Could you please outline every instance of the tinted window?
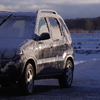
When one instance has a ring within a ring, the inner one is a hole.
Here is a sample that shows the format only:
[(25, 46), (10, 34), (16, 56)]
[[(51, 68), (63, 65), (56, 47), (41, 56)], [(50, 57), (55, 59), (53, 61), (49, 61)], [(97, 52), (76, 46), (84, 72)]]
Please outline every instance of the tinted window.
[(65, 25), (61, 19), (60, 20), (60, 21), (64, 31), (66, 31), (68, 33), (66, 25)]
[(58, 21), (54, 18), (49, 18), (51, 31), (52, 33), (53, 39), (59, 39), (61, 37), (61, 33), (60, 28)]
[(50, 24), (52, 27), (59, 27), (57, 20), (53, 18), (49, 18)]
[(60, 20), (62, 27), (63, 35), (68, 38), (67, 39), (70, 43), (72, 41), (71, 38), (70, 34), (67, 33), (69, 33), (67, 27), (65, 23), (60, 19)]
[(45, 18), (41, 18), (43, 19), (40, 19), (38, 29), (38, 35), (42, 34), (43, 33), (49, 33), (48, 30), (47, 24)]

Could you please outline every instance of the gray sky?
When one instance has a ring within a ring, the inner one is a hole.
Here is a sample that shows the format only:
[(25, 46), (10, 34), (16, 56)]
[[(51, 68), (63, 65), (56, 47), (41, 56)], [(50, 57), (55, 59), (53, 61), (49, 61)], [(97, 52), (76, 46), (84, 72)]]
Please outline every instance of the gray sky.
[(100, 15), (100, 0), (0, 0), (0, 10), (7, 10), (22, 11), (36, 11), (38, 9), (50, 9), (55, 10), (65, 19), (70, 18), (68, 19), (73, 18), (84, 18), (91, 17), (89, 18), (93, 17), (91, 18), (95, 17), (99, 17)]

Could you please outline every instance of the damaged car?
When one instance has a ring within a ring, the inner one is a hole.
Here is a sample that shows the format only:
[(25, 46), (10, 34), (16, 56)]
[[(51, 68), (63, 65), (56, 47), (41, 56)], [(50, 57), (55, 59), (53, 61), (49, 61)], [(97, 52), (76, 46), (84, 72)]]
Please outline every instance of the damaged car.
[(0, 83), (2, 87), (5, 87), (10, 86), (17, 83), (19, 90), (20, 94), (32, 94), (34, 89), (34, 80), (41, 79), (46, 79), (53, 78), (58, 79), (58, 80), (60, 87), (65, 88), (70, 87), (72, 84), (73, 79), (74, 63), (74, 55), (70, 33), (63, 19), (62, 18), (56, 11), (52, 10), (39, 10), (36, 12), (16, 12), (8, 11), (0, 12)]

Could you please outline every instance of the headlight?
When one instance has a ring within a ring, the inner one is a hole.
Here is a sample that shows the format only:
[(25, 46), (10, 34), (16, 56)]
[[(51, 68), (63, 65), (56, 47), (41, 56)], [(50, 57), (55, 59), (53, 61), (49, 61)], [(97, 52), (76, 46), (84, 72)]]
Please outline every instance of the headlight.
[(18, 50), (16, 53), (16, 55), (23, 55), (24, 54), (23, 50)]

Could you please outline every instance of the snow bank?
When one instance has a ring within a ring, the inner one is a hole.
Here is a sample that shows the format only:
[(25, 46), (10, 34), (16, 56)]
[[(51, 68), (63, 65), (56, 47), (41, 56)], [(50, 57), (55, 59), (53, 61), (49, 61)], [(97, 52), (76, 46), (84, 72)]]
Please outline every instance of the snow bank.
[(98, 60), (92, 60), (88, 61), (75, 65), (74, 77), (74, 81), (73, 84), (76, 85), (80, 85), (95, 86), (100, 86), (100, 59)]
[[(74, 80), (73, 84), (76, 85), (80, 85), (95, 86), (100, 86), (100, 51), (99, 53), (100, 49), (100, 34), (96, 33), (98, 34), (71, 34), (73, 41), (74, 52), (75, 56), (74, 54), (75, 58), (75, 65), (74, 76)], [(77, 51), (79, 52), (76, 52)]]

